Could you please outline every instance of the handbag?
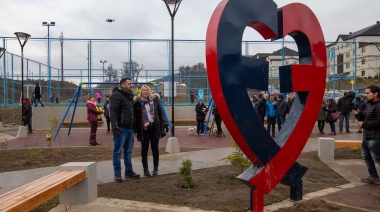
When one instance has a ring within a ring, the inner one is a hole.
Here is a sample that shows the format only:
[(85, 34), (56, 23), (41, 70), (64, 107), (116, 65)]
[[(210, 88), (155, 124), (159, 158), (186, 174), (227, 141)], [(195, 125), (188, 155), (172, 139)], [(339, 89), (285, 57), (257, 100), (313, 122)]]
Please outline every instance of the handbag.
[(339, 118), (339, 113), (340, 112), (336, 111), (332, 113), (331, 114), (332, 119), (334, 122), (337, 121)]

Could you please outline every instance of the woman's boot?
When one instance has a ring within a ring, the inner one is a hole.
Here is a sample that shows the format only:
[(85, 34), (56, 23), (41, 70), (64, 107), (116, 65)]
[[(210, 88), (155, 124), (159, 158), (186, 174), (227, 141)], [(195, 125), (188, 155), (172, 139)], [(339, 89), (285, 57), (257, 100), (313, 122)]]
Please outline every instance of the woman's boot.
[(153, 173), (153, 177), (154, 176), (158, 175), (158, 167), (154, 167)]
[(151, 173), (150, 173), (148, 168), (144, 168), (144, 176), (151, 177)]

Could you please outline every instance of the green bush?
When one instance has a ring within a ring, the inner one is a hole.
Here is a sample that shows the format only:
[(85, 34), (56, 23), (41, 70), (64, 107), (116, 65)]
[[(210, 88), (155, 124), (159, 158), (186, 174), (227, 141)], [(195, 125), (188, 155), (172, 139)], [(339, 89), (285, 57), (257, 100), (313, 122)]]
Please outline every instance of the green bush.
[(180, 167), (180, 173), (183, 177), (183, 182), (181, 186), (181, 187), (185, 189), (189, 189), (195, 185), (193, 185), (194, 181), (192, 175), (191, 177), (192, 161), (188, 159), (182, 161), (182, 167)]
[(252, 165), (252, 163), (244, 154), (235, 142), (230, 145), (236, 149), (237, 150), (227, 157), (222, 159), (223, 160), (227, 162), (229, 162), (241, 173), (250, 166)]

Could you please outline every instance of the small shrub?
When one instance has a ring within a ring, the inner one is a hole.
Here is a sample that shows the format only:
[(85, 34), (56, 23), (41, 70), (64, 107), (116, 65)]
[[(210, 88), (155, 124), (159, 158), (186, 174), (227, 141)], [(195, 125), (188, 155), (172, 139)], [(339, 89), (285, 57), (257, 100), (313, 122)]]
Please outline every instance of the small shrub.
[(357, 147), (352, 147), (351, 149), (354, 153), (361, 154), (362, 149)]
[(222, 159), (223, 160), (227, 162), (229, 162), (241, 173), (250, 166), (251, 166), (252, 163), (251, 162), (244, 154), (235, 142), (230, 145), (235, 148), (236, 151), (227, 157)]
[(182, 161), (182, 167), (180, 167), (180, 173), (183, 177), (183, 181), (181, 187), (185, 189), (189, 189), (195, 185), (193, 185), (194, 181), (192, 175), (191, 177), (192, 161), (188, 159)]

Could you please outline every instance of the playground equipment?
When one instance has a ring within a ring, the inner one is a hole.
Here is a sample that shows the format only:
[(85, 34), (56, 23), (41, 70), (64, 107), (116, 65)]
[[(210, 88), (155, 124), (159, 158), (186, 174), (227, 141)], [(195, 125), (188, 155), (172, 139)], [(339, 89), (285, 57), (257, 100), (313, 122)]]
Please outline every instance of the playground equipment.
[[(115, 82), (111, 82), (95, 83), (82, 82), (80, 83), (79, 83), (78, 87), (72, 98), (64, 115), (53, 137), (53, 140), (55, 140), (60, 130), (73, 103), (74, 103), (74, 106), (72, 115), (69, 127), (68, 134), (69, 135), (70, 135), (73, 121), (74, 119), (76, 109), (81, 90), (83, 85), (94, 84), (98, 84), (103, 85), (108, 84), (113, 85), (111, 84), (118, 85), (120, 84)], [(154, 86), (155, 88), (156, 93), (158, 94), (159, 92), (157, 88), (157, 84), (154, 82), (150, 82), (140, 83), (137, 82), (132, 84), (149, 84)], [(165, 117), (169, 126), (170, 130), (172, 130), (172, 125), (168, 118), (166, 111), (164, 110)], [(161, 97), (160, 99), (160, 103), (162, 107), (163, 109), (164, 107)]]

